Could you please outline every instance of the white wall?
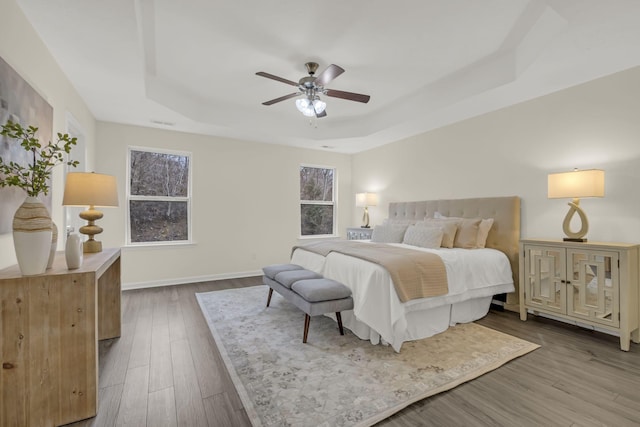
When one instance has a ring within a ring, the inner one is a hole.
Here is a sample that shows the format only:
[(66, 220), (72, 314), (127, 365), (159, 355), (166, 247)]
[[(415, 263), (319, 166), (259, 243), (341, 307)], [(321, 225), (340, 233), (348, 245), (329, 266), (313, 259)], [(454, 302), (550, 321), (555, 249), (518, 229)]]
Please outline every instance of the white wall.
[[(85, 132), (88, 158), (92, 158), (94, 147), (95, 121), (91, 113), (62, 72), (39, 37), (33, 29), (14, 0), (0, 0), (0, 56), (22, 76), (53, 108), (53, 133), (66, 132), (66, 113), (71, 112)], [(64, 222), (63, 209), (61, 205), (64, 186), (64, 166), (59, 166), (54, 169), (52, 187), (52, 217), (61, 230)], [(12, 234), (0, 235), (0, 269), (16, 263)], [(57, 247), (62, 248), (63, 238), (59, 238)]]
[(337, 230), (343, 237), (352, 215), (353, 197), (351, 189), (351, 159), (349, 155), (227, 139), (109, 123), (98, 122), (96, 171), (118, 176), (120, 207), (116, 209), (103, 209), (105, 216), (99, 223), (106, 231), (97, 237), (106, 247), (124, 246), (126, 217), (125, 198), (127, 147), (133, 146), (190, 151), (193, 156), (193, 234), (196, 244), (187, 246), (149, 247), (123, 248), (123, 287), (180, 283), (257, 273), (263, 265), (286, 262), (299, 235), (299, 164), (307, 164), (336, 167), (338, 171), (338, 207)]
[[(563, 238), (562, 222), (568, 209), (565, 199), (547, 199), (547, 175), (552, 172), (597, 168), (605, 170), (605, 199), (585, 199), (580, 202), (590, 221), (589, 240), (640, 242), (640, 91), (640, 68), (635, 68), (571, 88), (362, 153), (353, 156), (353, 192), (376, 191), (380, 193), (380, 206), (370, 209), (372, 224), (380, 223), (387, 215), (388, 202), (435, 199), (517, 195), (522, 198), (522, 238)], [(357, 225), (362, 211), (356, 209), (351, 221)]]
[[(603, 168), (606, 172), (606, 198), (581, 201), (591, 222), (590, 240), (640, 242), (640, 95), (640, 67), (352, 156), (104, 123), (97, 123), (13, 0), (0, 0), (0, 55), (54, 107), (54, 132), (65, 131), (67, 110), (78, 120), (87, 138), (88, 169), (118, 175), (121, 208), (104, 210), (106, 216), (100, 222), (106, 231), (99, 237), (106, 246), (124, 246), (126, 148), (130, 145), (191, 151), (194, 155), (194, 195), (193, 218), (195, 245), (182, 247), (123, 249), (123, 284), (177, 283), (183, 280), (252, 273), (265, 264), (285, 261), (299, 234), (297, 166), (302, 163), (336, 166), (339, 172), (339, 209), (337, 230), (343, 235), (346, 226), (360, 224), (362, 211), (354, 208), (354, 192), (379, 191), (381, 205), (370, 209), (372, 224), (379, 223), (386, 216), (388, 201), (511, 195), (522, 197), (522, 237), (562, 237), (561, 222), (568, 208), (564, 201), (546, 199), (546, 174), (578, 168)], [(64, 176), (61, 166), (54, 172), (52, 217), (59, 225), (63, 223), (61, 202)], [(0, 234), (0, 268), (15, 263), (12, 236)]]

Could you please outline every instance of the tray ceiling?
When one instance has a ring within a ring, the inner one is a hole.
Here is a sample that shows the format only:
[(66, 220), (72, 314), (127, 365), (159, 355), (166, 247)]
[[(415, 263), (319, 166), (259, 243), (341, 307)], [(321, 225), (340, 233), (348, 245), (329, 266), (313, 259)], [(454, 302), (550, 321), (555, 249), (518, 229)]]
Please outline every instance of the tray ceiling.
[[(231, 2), (195, 0), (112, 0), (103, 2), (80, 0), (16, 0), (97, 120), (263, 142), (332, 150), (348, 153), (358, 152), (549, 93), (625, 69), (640, 65), (640, 2), (615, 0), (483, 0), (342, 1), (304, 2), (293, 0), (270, 2), (252, 0)], [(293, 92), (290, 86), (254, 75), (260, 70), (295, 81), (306, 75), (305, 61), (319, 62), (320, 71), (333, 62), (347, 71), (329, 84), (329, 88), (372, 95), (368, 105), (326, 97), (328, 118), (308, 119), (296, 110), (293, 99), (266, 107), (260, 103)]]

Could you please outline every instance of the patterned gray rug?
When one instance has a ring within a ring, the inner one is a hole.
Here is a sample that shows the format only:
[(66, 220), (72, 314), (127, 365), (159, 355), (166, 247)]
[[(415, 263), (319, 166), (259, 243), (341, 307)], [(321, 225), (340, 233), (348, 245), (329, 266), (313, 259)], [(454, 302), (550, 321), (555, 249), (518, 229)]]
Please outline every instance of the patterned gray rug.
[(374, 346), (345, 330), (345, 336), (340, 336), (335, 321), (323, 316), (312, 317), (310, 326), (308, 344), (302, 344), (304, 313), (274, 292), (270, 308), (265, 307), (268, 290), (266, 285), (196, 294), (197, 298), (253, 426), (369, 426), (395, 413), (414, 402), (449, 389), (475, 378), (539, 347), (526, 341), (472, 323), (459, 325), (431, 338), (403, 344), (401, 352), (396, 354), (390, 346)]

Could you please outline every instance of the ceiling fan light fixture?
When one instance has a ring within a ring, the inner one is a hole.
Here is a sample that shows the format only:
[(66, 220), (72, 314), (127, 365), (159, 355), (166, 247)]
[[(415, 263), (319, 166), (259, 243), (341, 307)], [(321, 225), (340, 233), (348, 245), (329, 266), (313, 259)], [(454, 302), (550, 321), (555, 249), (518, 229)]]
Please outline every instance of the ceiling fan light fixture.
[(314, 117), (315, 115), (314, 109), (313, 108), (311, 104), (309, 107), (302, 111), (302, 114), (307, 117)]
[(309, 108), (310, 103), (309, 99), (306, 98), (296, 99), (295, 103), (298, 110), (303, 113)]
[(309, 75), (300, 79), (297, 83), (293, 81), (261, 71), (256, 73), (256, 75), (278, 81), (297, 88), (299, 92), (290, 94), (261, 103), (267, 106), (302, 95), (304, 97), (296, 100), (296, 107), (304, 116), (322, 118), (327, 116), (326, 110), (326, 103), (319, 98), (318, 94), (354, 101), (365, 103), (369, 102), (370, 96), (361, 94), (330, 89), (326, 89), (327, 84), (340, 75), (346, 70), (334, 64), (330, 65), (316, 77), (315, 73), (318, 67), (317, 63), (310, 62), (305, 64)]
[[(312, 117), (316, 116), (316, 106), (315, 108), (316, 101), (313, 101), (309, 98), (303, 98), (296, 100), (296, 107), (304, 116), (308, 117)], [(322, 112), (326, 106), (326, 104), (322, 106)], [(318, 111), (319, 114), (321, 111)]]
[(320, 114), (325, 111), (326, 105), (326, 103), (318, 98), (316, 98), (313, 102), (313, 106), (316, 114)]

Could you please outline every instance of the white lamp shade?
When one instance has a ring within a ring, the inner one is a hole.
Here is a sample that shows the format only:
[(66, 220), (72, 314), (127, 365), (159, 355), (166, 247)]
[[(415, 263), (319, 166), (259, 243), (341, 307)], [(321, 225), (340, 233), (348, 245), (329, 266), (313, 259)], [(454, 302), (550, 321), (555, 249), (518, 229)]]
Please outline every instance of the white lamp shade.
[(115, 176), (95, 173), (76, 172), (72, 172), (67, 174), (63, 199), (63, 205), (68, 206), (85, 206), (118, 207), (118, 196)]
[(574, 198), (597, 197), (604, 197), (604, 170), (592, 169), (590, 170), (578, 170), (569, 172), (557, 173), (548, 175), (548, 198)]
[(378, 200), (378, 195), (375, 193), (356, 193), (356, 207), (377, 206)]

